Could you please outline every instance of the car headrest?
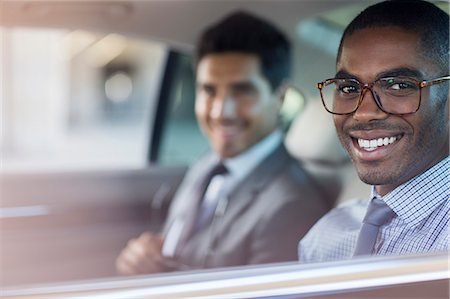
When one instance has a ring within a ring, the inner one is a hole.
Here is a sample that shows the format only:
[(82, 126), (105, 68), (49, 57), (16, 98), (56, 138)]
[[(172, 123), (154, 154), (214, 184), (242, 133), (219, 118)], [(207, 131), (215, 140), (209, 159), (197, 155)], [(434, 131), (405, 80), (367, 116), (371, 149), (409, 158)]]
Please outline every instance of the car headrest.
[(339, 165), (349, 161), (348, 155), (341, 145), (337, 136), (334, 125), (332, 115), (325, 111), (320, 100), (321, 99), (309, 99), (304, 109), (293, 122), (286, 134), (285, 144), (289, 152), (296, 158), (301, 161), (315, 161)]
[(330, 206), (334, 206), (340, 199), (340, 195), (346, 187), (346, 175), (344, 175), (345, 170), (352, 166), (347, 154), (341, 145), (335, 131), (332, 115), (325, 111), (320, 100), (316, 99), (311, 99), (306, 105), (304, 109), (296, 118), (291, 125), (287, 132), (285, 140), (285, 145), (290, 154), (296, 158), (302, 166), (312, 177), (320, 187), (329, 202)]

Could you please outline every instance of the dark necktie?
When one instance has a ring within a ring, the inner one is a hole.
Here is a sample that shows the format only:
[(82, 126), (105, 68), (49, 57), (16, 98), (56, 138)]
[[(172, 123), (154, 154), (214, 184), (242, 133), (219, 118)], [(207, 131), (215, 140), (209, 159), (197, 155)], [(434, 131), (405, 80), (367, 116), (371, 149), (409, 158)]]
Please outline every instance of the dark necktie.
[(363, 220), (363, 224), (360, 231), (356, 245), (354, 256), (363, 255), (368, 255), (372, 254), (374, 247), (379, 231), (380, 226), (387, 223), (391, 219), (396, 215), (382, 200), (375, 197), (371, 201), (369, 205), (365, 216)]
[(176, 246), (176, 254), (179, 254), (180, 250), (184, 247), (186, 243), (199, 227), (198, 220), (201, 214), (201, 210), (202, 202), (204, 196), (210, 182), (213, 177), (219, 174), (223, 174), (227, 172), (227, 170), (224, 165), (220, 162), (209, 168), (209, 169), (204, 175), (200, 177), (197, 183), (193, 193), (194, 198), (192, 201), (192, 208), (187, 214), (183, 224), (182, 232)]
[[(207, 178), (205, 178), (203, 189), (201, 192), (197, 215), (195, 221), (194, 232), (200, 230), (208, 225), (213, 217), (213, 215), (218, 203), (220, 194), (220, 190), (214, 190), (213, 194), (208, 189), (212, 183), (213, 179), (217, 176), (226, 174), (228, 172), (225, 166), (221, 163), (219, 163), (211, 170)], [(215, 187), (218, 188), (223, 187), (223, 181), (215, 181)], [(223, 176), (221, 179), (224, 180)]]
[(200, 199), (202, 199), (209, 184), (214, 176), (227, 173), (227, 170), (223, 163), (219, 162), (211, 168), (207, 174), (203, 177), (203, 181), (200, 185), (199, 191), (199, 195)]

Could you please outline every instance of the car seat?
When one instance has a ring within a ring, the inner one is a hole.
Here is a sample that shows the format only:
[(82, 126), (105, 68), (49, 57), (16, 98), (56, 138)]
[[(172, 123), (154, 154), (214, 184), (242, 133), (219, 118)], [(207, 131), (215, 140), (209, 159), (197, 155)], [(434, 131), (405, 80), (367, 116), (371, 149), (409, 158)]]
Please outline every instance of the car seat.
[(298, 115), (289, 128), (286, 135), (285, 144), (288, 150), (315, 179), (322, 189), (333, 202), (331, 204), (335, 206), (344, 201), (354, 198), (368, 198), (370, 194), (370, 186), (364, 183), (360, 180), (352, 163), (346, 152), (341, 145), (337, 136), (333, 122), (333, 116), (325, 111), (319, 98), (310, 98), (302, 112)]

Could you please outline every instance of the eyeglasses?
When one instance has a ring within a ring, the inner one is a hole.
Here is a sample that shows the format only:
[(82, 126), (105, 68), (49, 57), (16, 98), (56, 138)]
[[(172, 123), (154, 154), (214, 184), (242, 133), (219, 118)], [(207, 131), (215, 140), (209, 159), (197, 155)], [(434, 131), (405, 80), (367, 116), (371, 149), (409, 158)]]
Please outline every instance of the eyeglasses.
[(342, 79), (334, 78), (326, 80), (317, 84), (324, 107), (330, 113), (338, 115), (342, 115), (354, 113), (360, 106), (367, 91), (370, 90), (378, 108), (386, 113), (400, 115), (416, 113), (420, 108), (422, 88), (441, 83), (450, 80), (450, 76), (442, 77), (427, 81), (419, 81), (413, 78), (400, 76), (397, 77), (391, 77), (381, 78), (371, 83), (361, 83), (355, 79)]

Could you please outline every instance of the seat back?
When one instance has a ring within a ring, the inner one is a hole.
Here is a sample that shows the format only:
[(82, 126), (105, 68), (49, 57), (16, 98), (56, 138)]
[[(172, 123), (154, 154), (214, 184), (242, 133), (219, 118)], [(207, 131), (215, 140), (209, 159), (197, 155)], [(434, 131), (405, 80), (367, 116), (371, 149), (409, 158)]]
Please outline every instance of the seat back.
[(370, 193), (370, 186), (362, 182), (359, 178), (346, 152), (341, 145), (337, 136), (334, 125), (332, 115), (326, 112), (322, 105), (320, 99), (311, 98), (306, 104), (305, 108), (294, 121), (290, 127), (286, 135), (285, 144), (288, 150), (316, 180), (328, 197), (334, 199), (334, 205), (353, 198), (368, 198)]

